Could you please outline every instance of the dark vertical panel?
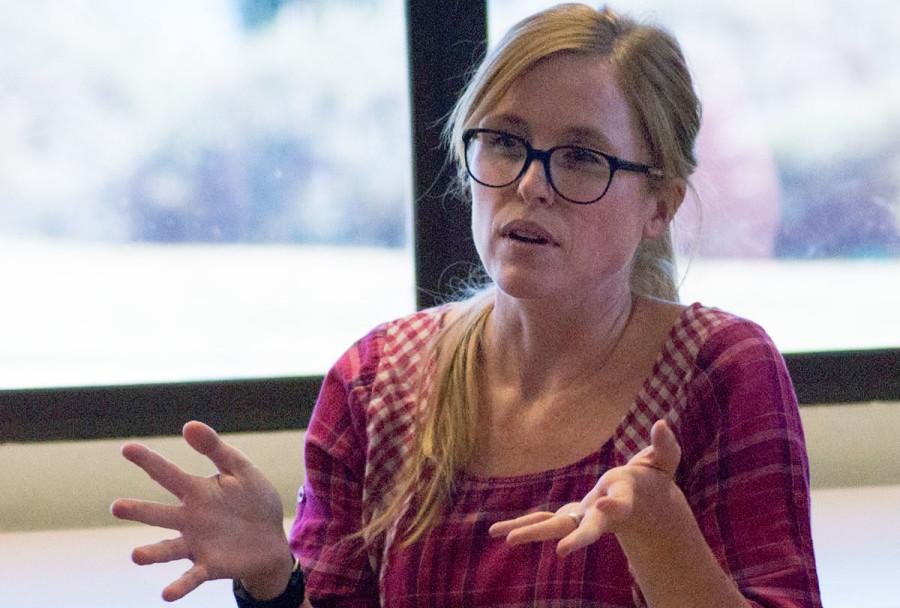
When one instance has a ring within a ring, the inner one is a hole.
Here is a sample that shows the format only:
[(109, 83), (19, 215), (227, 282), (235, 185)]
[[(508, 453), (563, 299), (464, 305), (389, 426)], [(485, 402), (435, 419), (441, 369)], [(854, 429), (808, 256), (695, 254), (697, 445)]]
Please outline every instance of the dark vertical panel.
[(486, 2), (447, 0), (409, 0), (407, 4), (407, 22), (413, 147), (414, 211), (417, 305), (421, 308), (432, 306), (448, 295), (457, 280), (468, 277), (479, 263), (471, 237), (469, 206), (445, 195), (451, 183), (452, 165), (446, 164), (447, 150), (441, 145), (440, 136), (444, 122), (465, 82), (470, 70), (483, 56), (487, 35)]

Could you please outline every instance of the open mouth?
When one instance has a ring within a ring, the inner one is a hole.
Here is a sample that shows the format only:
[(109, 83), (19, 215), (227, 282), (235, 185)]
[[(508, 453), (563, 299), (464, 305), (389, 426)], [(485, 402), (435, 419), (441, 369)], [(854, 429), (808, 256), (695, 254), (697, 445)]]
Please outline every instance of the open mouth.
[(504, 227), (501, 233), (503, 237), (522, 243), (534, 245), (555, 245), (557, 244), (549, 233), (540, 226), (531, 222), (525, 221), (513, 221)]
[(514, 231), (512, 231), (506, 235), (509, 238), (521, 242), (532, 244), (544, 245), (550, 242), (547, 238), (540, 236), (535, 236), (521, 233)]

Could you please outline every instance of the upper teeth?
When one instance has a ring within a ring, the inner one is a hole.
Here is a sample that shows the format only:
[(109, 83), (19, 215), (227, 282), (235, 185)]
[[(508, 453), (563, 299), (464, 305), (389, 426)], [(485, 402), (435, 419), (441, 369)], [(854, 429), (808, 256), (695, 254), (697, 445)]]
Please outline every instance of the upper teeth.
[(541, 234), (518, 230), (514, 230), (510, 232), (510, 235), (519, 238), (523, 238), (533, 240), (545, 240), (545, 237)]
[(534, 233), (518, 230), (514, 230), (516, 231), (513, 231), (515, 235), (533, 238), (537, 238), (541, 235)]

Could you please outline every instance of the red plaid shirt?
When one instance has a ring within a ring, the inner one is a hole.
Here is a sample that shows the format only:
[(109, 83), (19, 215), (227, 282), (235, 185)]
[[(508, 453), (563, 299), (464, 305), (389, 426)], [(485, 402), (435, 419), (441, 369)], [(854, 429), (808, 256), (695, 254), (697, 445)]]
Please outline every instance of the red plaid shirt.
[(308, 597), (315, 606), (412, 608), (417, 607), (628, 607), (645, 605), (616, 538), (608, 534), (586, 550), (558, 559), (554, 541), (511, 547), (486, 532), (492, 523), (534, 510), (552, 510), (582, 498), (607, 469), (623, 464), (647, 444), (653, 421), (665, 418), (677, 436), (684, 452), (676, 477), (715, 556), (754, 606), (811, 607), (820, 605), (810, 529), (808, 465), (795, 395), (782, 358), (759, 326), (723, 312), (694, 303), (676, 321), (651, 373), (612, 437), (594, 453), (571, 465), (537, 474), (487, 479), (463, 475), (441, 521), (413, 546), (402, 548), (389, 537), (369, 548), (346, 538), (383, 505), (409, 446), (412, 421), (420, 405), (415, 393), (420, 374), (432, 370), (423, 357), (442, 320), (441, 309), (427, 310), (378, 327), (346, 352), (326, 377), (306, 438), (306, 475), (290, 540), (305, 572)]

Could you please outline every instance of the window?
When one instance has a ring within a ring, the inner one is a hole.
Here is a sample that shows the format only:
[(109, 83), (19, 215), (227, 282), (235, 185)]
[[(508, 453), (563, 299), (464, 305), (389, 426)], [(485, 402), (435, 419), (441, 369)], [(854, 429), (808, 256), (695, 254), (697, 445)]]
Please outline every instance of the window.
[[(751, 5), (736, 3), (687, 4), (673, 0), (623, 0), (612, 4), (615, 9), (658, 22), (680, 38), (704, 105), (704, 120), (697, 147), (700, 166), (693, 180), (697, 196), (686, 201), (676, 227), (681, 246), (682, 297), (725, 308), (762, 323), (782, 350), (795, 352), (886, 348), (900, 346), (900, 201), (900, 21), (900, 5), (885, 1), (862, 5), (845, 0), (817, 8), (812, 14), (806, 5), (789, 5), (771, 0)], [(554, 2), (491, 0), (491, 40), (496, 40), (513, 22)]]
[[(67, 319), (54, 319), (53, 316), (68, 314), (59, 304), (73, 298), (75, 288), (90, 294), (93, 284), (104, 285), (113, 274), (109, 270), (84, 272), (77, 279), (71, 279), (54, 263), (44, 263), (45, 275), (25, 256), (38, 257), (40, 241), (58, 245), (67, 241), (51, 233), (39, 238), (22, 227), (27, 224), (17, 215), (26, 216), (34, 211), (8, 205), (19, 197), (0, 192), (0, 248), (9, 244), (22, 247), (14, 254), (10, 248), (0, 258), (0, 271), (10, 287), (7, 293), (16, 294), (0, 303), (0, 336), (16, 336), (17, 342), (0, 341), (0, 380), (15, 379), (0, 387), (0, 441), (43, 441), (52, 439), (87, 439), (142, 434), (142, 435), (176, 434), (185, 419), (200, 417), (224, 432), (305, 427), (322, 377), (295, 377), (308, 372), (298, 362), (297, 351), (289, 353), (289, 377), (215, 382), (214, 378), (223, 377), (216, 372), (184, 383), (139, 386), (9, 390), (9, 386), (38, 386), (38, 383), (22, 381), (25, 359), (29, 356), (40, 365), (54, 363), (47, 353), (71, 340), (82, 321), (71, 315)], [(349, 99), (324, 99), (324, 104), (348, 103), (359, 110), (360, 117), (368, 116), (369, 112), (394, 103), (405, 112), (406, 96), (411, 83), (413, 103), (411, 104), (415, 153), (409, 158), (409, 150), (401, 151), (392, 145), (381, 148), (384, 158), (376, 158), (380, 163), (393, 153), (405, 157), (398, 171), (406, 171), (411, 164), (415, 166), (415, 257), (416, 257), (416, 297), (420, 305), (429, 305), (437, 299), (433, 295), (468, 273), (472, 264), (477, 263), (468, 228), (468, 209), (439, 196), (447, 188), (444, 151), (437, 146), (440, 118), (445, 115), (457, 96), (463, 76), (473, 61), (477, 61), (486, 29), (484, 3), (432, 3), (406, 2), (406, 13), (409, 21), (410, 78), (406, 80), (402, 51), (388, 61), (397, 63), (392, 66), (378, 66), (378, 69), (399, 71), (396, 84), (384, 85), (392, 90), (380, 97), (385, 104), (375, 104), (374, 109), (361, 109), (360, 83), (370, 77), (369, 70), (361, 70), (366, 78), (354, 76), (354, 87)], [(891, 348), (872, 351), (830, 352), (830, 353), (789, 353), (786, 357), (801, 403), (831, 403), (878, 399), (895, 401), (900, 398), (900, 377), (896, 373), (900, 351), (896, 332), (890, 325), (897, 317), (889, 307), (890, 297), (896, 297), (896, 249), (891, 249), (897, 228), (884, 215), (867, 223), (851, 212), (852, 226), (868, 225), (888, 237), (874, 240), (866, 236), (866, 242), (888, 243), (880, 249), (865, 247), (838, 250), (826, 247), (807, 252), (807, 257), (791, 257), (787, 249), (776, 247), (775, 253), (768, 257), (724, 255), (694, 244), (695, 253), (690, 253), (690, 268), (683, 292), (685, 299), (696, 298), (740, 312), (763, 323), (786, 350), (786, 336), (777, 325), (754, 311), (741, 308), (749, 299), (737, 296), (735, 306), (717, 291), (737, 282), (760, 291), (769, 285), (768, 276), (754, 278), (748, 268), (773, 266), (782, 262), (808, 264), (808, 268), (824, 268), (836, 262), (838, 272), (859, 261), (855, 268), (869, 267), (873, 274), (866, 278), (855, 275), (850, 280), (859, 280), (874, 296), (856, 294), (852, 311), (830, 309), (825, 306), (849, 295), (856, 288), (828, 283), (826, 293), (812, 293), (815, 307), (803, 303), (804, 292), (780, 292), (781, 301), (772, 311), (799, 309), (802, 316), (811, 312), (838, 315), (835, 323), (874, 322), (885, 328), (881, 341)], [(286, 317), (291, 324), (305, 322), (312, 326), (310, 332), (318, 328), (333, 338), (340, 330), (347, 329), (347, 336), (336, 341), (335, 345), (317, 344), (303, 352), (326, 351), (333, 346), (335, 355), (372, 324), (412, 309), (412, 262), (408, 246), (371, 247), (371, 242), (364, 239), (344, 249), (333, 249), (331, 240), (320, 236), (320, 240), (301, 243), (275, 238), (267, 245), (255, 242), (196, 239), (194, 244), (147, 241), (100, 242), (87, 240), (96, 255), (85, 259), (84, 266), (99, 264), (107, 255), (100, 245), (108, 247), (110, 251), (157, 247), (157, 250), (172, 252), (172, 255), (157, 264), (166, 268), (187, 262), (175, 255), (179, 249), (229, 252), (227, 259), (234, 264), (248, 263), (249, 258), (256, 257), (261, 263), (253, 266), (253, 272), (270, 272), (277, 276), (266, 286), (278, 290), (275, 281), (302, 283), (301, 272), (312, 272), (306, 264), (287, 268), (284, 272), (268, 269), (274, 262), (260, 259), (271, 251), (298, 252), (308, 248), (310, 251), (326, 251), (335, 256), (337, 251), (344, 251), (353, 261), (350, 268), (335, 269), (334, 273), (327, 257), (325, 262), (315, 262), (313, 267), (320, 275), (334, 275), (343, 281), (348, 276), (360, 278), (352, 272), (363, 265), (362, 279), (368, 277), (379, 279), (374, 291), (392, 292), (386, 297), (402, 299), (406, 303), (392, 307), (388, 304), (378, 304), (369, 290), (351, 289), (340, 293), (341, 281), (327, 289), (351, 299), (354, 310), (372, 308), (371, 321), (360, 321), (361, 328), (348, 328), (351, 321), (318, 312), (318, 316), (294, 313), (305, 309), (302, 301), (288, 303)], [(205, 0), (195, 19), (204, 19), (210, 7), (218, 7), (239, 23), (246, 33), (263, 31), (283, 19), (312, 20), (316, 27), (336, 36), (334, 28), (341, 27), (356, 14), (356, 23), (364, 22), (363, 30), (384, 29), (385, 37), (364, 30), (353, 35), (373, 55), (383, 49), (372, 50), (371, 45), (402, 45), (402, 7), (398, 0), (367, 0), (365, 3), (346, 0), (235, 0), (228, 4), (223, 1)], [(21, 23), (28, 19), (41, 23), (42, 11), (28, 7), (4, 8), (4, 19), (0, 20), (0, 83), (14, 83), (6, 74), (26, 75), (24, 77), (38, 80), (47, 71), (48, 60), (41, 61), (44, 71), (25, 70), (13, 65), (27, 48), (26, 40), (41, 32), (41, 27)], [(25, 98), (21, 82), (0, 92), (0, 146), (9, 146), (9, 142), (29, 141), (31, 136), (22, 139)], [(676, 7), (674, 2), (624, 2), (616, 6), (630, 8), (639, 14), (658, 15), (661, 22), (673, 28), (680, 23), (686, 28), (699, 19), (699, 28), (706, 29), (708, 10), (699, 15), (690, 7)], [(333, 169), (343, 182), (359, 176), (357, 164), (338, 169), (336, 163), (349, 155), (361, 160), (359, 140), (368, 136), (367, 133), (380, 132), (381, 123), (390, 122), (382, 116), (378, 125), (367, 124), (370, 131), (347, 128), (341, 132), (340, 144), (346, 147), (325, 167)], [(493, 37), (517, 19), (547, 5), (547, 2), (512, 2), (511, 0), (494, 0), (490, 5)], [(21, 193), (20, 181), (31, 177), (33, 183), (38, 181), (34, 174), (47, 175), (46, 163), (36, 163), (21, 171), (25, 166), (23, 159), (15, 159), (21, 174), (0, 163), (0, 182), (17, 186), (8, 192)], [(896, 133), (896, 119), (891, 120), (887, 113), (873, 122), (879, 122), (884, 130), (883, 138), (873, 136), (868, 145), (862, 135), (846, 146), (844, 140), (822, 149), (870, 150), (872, 142), (887, 141)], [(853, 190), (846, 200), (861, 200), (880, 204), (879, 209), (896, 210), (897, 189), (883, 188), (876, 197), (862, 195)], [(698, 189), (704, 200), (703, 238), (716, 233), (711, 227), (718, 221), (709, 210), (710, 185), (698, 179)], [(884, 99), (870, 98), (868, 92), (874, 85), (861, 86), (855, 104), (870, 99), (872, 106), (890, 108), (897, 89), (889, 86), (883, 91)], [(395, 283), (385, 280), (385, 266), (372, 266), (380, 254), (396, 260), (397, 268), (406, 264), (406, 270), (396, 272), (403, 277)], [(234, 359), (258, 358), (258, 352), (251, 352), (261, 341), (252, 344), (248, 350), (245, 336), (234, 336), (234, 343), (229, 343)], [(867, 155), (889, 169), (874, 184), (890, 183), (899, 173), (890, 163), (896, 163), (896, 155)], [(47, 288), (39, 284), (50, 280), (61, 286), (51, 292), (52, 298), (25, 297), (30, 292)], [(880, 15), (894, 9), (884, 2), (881, 13), (871, 12), (873, 22), (884, 29), (897, 22)], [(251, 293), (252, 284), (240, 284), (232, 291), (247, 302), (260, 300)], [(405, 135), (396, 139), (404, 145), (409, 119), (397, 121), (395, 133), (391, 122), (386, 132)], [(863, 76), (877, 74), (879, 71), (896, 73), (897, 62), (862, 71)], [(90, 27), (91, 18), (84, 16), (76, 21), (79, 12), (70, 12), (59, 18)], [(122, 346), (121, 356), (110, 356), (106, 360), (111, 366), (119, 366), (119, 360), (131, 353), (131, 345)], [(261, 318), (264, 325), (272, 309), (246, 313), (245, 317)], [(845, 159), (849, 172), (865, 170), (866, 164)], [(266, 117), (279, 108), (267, 98), (267, 105), (259, 109)], [(45, 75), (34, 87), (52, 89), (55, 83)], [(754, 31), (742, 22), (739, 14), (732, 15), (738, 31)], [(290, 331), (272, 317), (270, 333)], [(390, 178), (381, 181), (407, 189), (408, 180)], [(129, 12), (152, 6), (149, 1), (129, 3)], [(815, 328), (825, 338), (837, 344), (828, 326)], [(294, 57), (281, 57), (292, 68), (305, 64)], [(178, 308), (176, 297), (187, 300), (183, 293), (173, 289), (173, 303), (169, 306)], [(684, 32), (675, 30), (684, 43), (689, 55), (693, 54)], [(180, 192), (164, 179), (162, 193)], [(842, 137), (844, 132), (821, 135), (819, 142), (827, 142), (831, 137)], [(61, 45), (50, 42), (42, 53), (49, 55)], [(779, 149), (779, 139), (765, 139), (771, 150)], [(785, 188), (779, 163), (775, 162), (779, 186)], [(348, 188), (348, 184), (324, 180), (329, 187)], [(322, 356), (321, 370), (334, 358), (330, 353)], [(146, 282), (157, 285), (146, 277), (132, 283), (142, 289)], [(862, 121), (847, 127), (846, 134), (862, 128)], [(89, 346), (97, 335), (84, 331), (83, 334)], [(880, 43), (884, 50), (898, 38), (890, 37)], [(692, 294), (692, 280), (705, 291)], [(843, 187), (864, 181), (864, 178), (849, 179)], [(307, 124), (310, 122), (304, 115), (298, 119), (296, 112), (288, 115)], [(788, 11), (782, 25), (770, 26), (776, 31), (781, 27), (787, 28)], [(152, 31), (168, 24), (165, 19), (158, 20)], [(234, 282), (224, 269), (221, 274), (224, 282)], [(385, 169), (381, 176), (396, 176), (394, 169)], [(71, 68), (56, 70), (60, 77), (72, 72)], [(79, 196), (77, 210), (88, 204), (81, 201), (90, 197)], [(827, 231), (811, 225), (810, 235)], [(183, 18), (192, 7), (174, 11)], [(404, 214), (412, 197), (405, 192)], [(861, 16), (848, 17), (848, 22), (857, 25)], [(863, 108), (855, 120), (860, 121), (869, 109)], [(344, 11), (329, 22), (331, 11)], [(188, 273), (184, 283), (190, 286), (194, 277)], [(281, 83), (281, 72), (269, 79)], [(854, 34), (854, 40), (875, 34)], [(346, 44), (333, 53), (347, 53)], [(295, 291), (306, 298), (309, 291), (300, 291), (298, 286)], [(804, 289), (813, 284), (803, 276)], [(240, 87), (229, 88), (229, 99)], [(353, 62), (362, 59), (352, 58), (347, 69), (353, 70)], [(685, 225), (683, 232), (690, 235), (693, 229)], [(83, 160), (79, 154), (70, 155), (70, 159)], [(16, 33), (20, 29), (30, 34), (24, 37)], [(218, 115), (224, 120), (230, 118), (224, 111)], [(65, 261), (69, 258), (64, 253), (56, 257)], [(701, 95), (708, 87), (701, 81)], [(845, 15), (854, 15), (854, 10), (846, 9)], [(31, 134), (40, 134), (40, 129), (29, 130)], [(765, 19), (766, 15), (753, 15), (756, 19)], [(816, 173), (805, 173), (808, 178), (816, 177)], [(864, 348), (865, 341), (852, 348)], [(801, 349), (812, 348), (809, 341)], [(6, 157), (8, 147), (0, 148)], [(354, 257), (353, 252), (362, 252), (362, 256)], [(900, 57), (898, 52), (885, 57)], [(90, 213), (82, 216), (96, 220)], [(77, 33), (75, 26), (66, 28)], [(131, 42), (136, 36), (125, 36)], [(71, 47), (87, 44), (81, 41)], [(134, 270), (122, 261), (128, 271)], [(874, 231), (861, 231), (864, 236)], [(316, 61), (324, 61), (317, 53)], [(89, 281), (88, 289), (81, 282)], [(867, 137), (875, 131), (865, 131)], [(177, 327), (187, 332), (189, 327)], [(214, 380), (198, 383), (196, 380)], [(37, 205), (40, 200), (28, 204)]]
[(377, 323), (414, 310), (413, 265), (409, 234), (411, 198), (409, 117), (403, 3), (399, 0), (200, 0), (187, 3), (135, 0), (82, 3), (5, 3), (0, 10), (0, 154), (0, 256), (5, 295), (0, 306), (0, 388), (8, 389), (320, 374), (354, 341)]

